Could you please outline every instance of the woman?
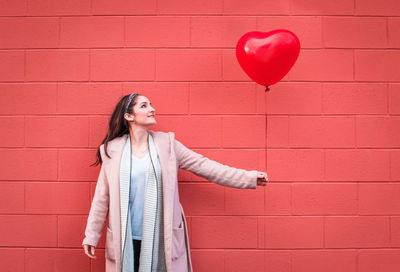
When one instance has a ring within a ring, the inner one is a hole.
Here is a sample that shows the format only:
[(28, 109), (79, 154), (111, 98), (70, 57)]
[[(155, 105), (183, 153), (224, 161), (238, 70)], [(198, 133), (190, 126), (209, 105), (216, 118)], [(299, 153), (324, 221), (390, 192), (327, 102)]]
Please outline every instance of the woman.
[(225, 186), (255, 189), (257, 185), (265, 185), (268, 180), (267, 174), (256, 170), (248, 171), (227, 166), (207, 158), (187, 148), (174, 137), (174, 133), (149, 130), (156, 122), (153, 108), (148, 98), (137, 93), (133, 93), (122, 98), (115, 107), (110, 120), (108, 133), (98, 149), (96, 165), (102, 163), (85, 231), (85, 237), (82, 244), (86, 255), (95, 259), (95, 248), (101, 236), (107, 215), (109, 220), (106, 235), (105, 255), (107, 272), (144, 271), (193, 272), (192, 267), (186, 219), (179, 198), (177, 177), (179, 167), (216, 183)]

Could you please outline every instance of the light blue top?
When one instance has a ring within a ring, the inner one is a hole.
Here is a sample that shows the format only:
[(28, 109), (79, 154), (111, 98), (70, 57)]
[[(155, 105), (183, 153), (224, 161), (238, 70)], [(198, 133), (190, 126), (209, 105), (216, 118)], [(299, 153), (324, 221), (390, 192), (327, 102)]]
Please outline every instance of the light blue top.
[(132, 238), (136, 240), (142, 240), (142, 235), (143, 213), (144, 203), (145, 187), (146, 171), (150, 162), (149, 151), (144, 158), (138, 158), (132, 154), (132, 160), (131, 183), (131, 192), (129, 201), (130, 203), (130, 209), (132, 232)]

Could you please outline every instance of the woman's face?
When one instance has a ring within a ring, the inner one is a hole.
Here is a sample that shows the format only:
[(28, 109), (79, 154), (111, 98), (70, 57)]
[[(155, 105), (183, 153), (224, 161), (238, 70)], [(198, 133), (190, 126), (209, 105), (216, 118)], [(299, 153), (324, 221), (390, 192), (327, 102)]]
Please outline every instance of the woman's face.
[(155, 110), (151, 105), (151, 103), (147, 97), (141, 95), (137, 97), (137, 100), (135, 106), (134, 104), (133, 111), (134, 112), (133, 117), (134, 123), (135, 125), (144, 126), (148, 127), (156, 124), (155, 114)]

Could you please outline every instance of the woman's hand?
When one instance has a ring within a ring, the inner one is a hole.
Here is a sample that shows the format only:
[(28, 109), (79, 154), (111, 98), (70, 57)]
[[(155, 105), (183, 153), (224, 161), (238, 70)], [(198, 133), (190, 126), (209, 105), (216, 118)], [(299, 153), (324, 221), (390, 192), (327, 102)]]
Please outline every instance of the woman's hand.
[(268, 181), (268, 176), (266, 172), (258, 172), (257, 179), (257, 185), (264, 186), (266, 186), (266, 184), (269, 180)]
[(83, 245), (84, 250), (86, 255), (91, 258), (95, 259), (98, 257), (96, 256), (95, 255), (95, 247), (90, 245), (85, 245), (87, 244)]

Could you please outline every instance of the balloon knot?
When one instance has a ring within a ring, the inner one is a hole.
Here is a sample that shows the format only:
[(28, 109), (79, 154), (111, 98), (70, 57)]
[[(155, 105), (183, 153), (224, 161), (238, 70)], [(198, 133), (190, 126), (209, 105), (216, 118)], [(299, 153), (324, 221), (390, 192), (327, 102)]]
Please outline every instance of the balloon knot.
[(268, 85), (264, 86), (266, 87), (265, 92), (270, 91), (270, 89)]

